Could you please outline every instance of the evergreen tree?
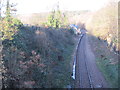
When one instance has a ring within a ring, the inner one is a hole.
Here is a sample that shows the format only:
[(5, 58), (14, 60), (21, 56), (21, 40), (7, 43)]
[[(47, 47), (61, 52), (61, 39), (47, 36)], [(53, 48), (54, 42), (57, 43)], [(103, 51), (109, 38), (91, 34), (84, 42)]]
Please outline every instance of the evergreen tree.
[(67, 19), (64, 13), (63, 15), (59, 9), (59, 5), (57, 5), (57, 9), (56, 10), (54, 9), (48, 17), (48, 20), (45, 24), (48, 26), (56, 28), (59, 28), (67, 24)]

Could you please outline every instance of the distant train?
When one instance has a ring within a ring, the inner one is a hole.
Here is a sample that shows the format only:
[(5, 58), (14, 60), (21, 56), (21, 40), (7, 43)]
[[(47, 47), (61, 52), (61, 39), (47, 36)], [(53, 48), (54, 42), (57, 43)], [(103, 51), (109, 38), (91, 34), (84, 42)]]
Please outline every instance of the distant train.
[(82, 32), (80, 32), (80, 28), (76, 25), (75, 24), (71, 24), (70, 27), (71, 28), (73, 29), (74, 33), (74, 34), (78, 35)]

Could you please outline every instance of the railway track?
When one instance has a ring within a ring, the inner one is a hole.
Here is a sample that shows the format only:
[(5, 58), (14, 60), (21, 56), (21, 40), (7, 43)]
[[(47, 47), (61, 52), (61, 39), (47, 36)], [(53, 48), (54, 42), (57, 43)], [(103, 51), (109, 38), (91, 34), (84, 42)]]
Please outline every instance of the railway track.
[(93, 88), (92, 81), (91, 77), (89, 73), (86, 60), (85, 61), (86, 58), (84, 49), (82, 53), (83, 55), (82, 54), (83, 58), (81, 58), (85, 60), (79, 61), (81, 60), (77, 59), (82, 57), (79, 57), (79, 49), (82, 39), (83, 38), (85, 34), (83, 35), (80, 37), (76, 52), (76, 64), (75, 68), (76, 74), (75, 72), (75, 77), (76, 81), (75, 79), (76, 83), (75, 81), (75, 87), (80, 88)]
[(102, 88), (102, 84), (95, 86), (95, 83), (93, 79), (94, 76), (90, 76), (92, 75), (90, 71), (89, 72), (90, 68), (89, 66), (88, 68), (88, 64), (89, 64), (86, 57), (86, 47), (85, 49), (86, 42), (84, 41), (86, 37), (86, 34), (85, 34), (80, 37), (76, 52), (76, 58), (75, 63), (76, 61), (75, 65), (76, 63), (75, 68), (75, 88), (92, 88), (90, 89), (97, 88)]

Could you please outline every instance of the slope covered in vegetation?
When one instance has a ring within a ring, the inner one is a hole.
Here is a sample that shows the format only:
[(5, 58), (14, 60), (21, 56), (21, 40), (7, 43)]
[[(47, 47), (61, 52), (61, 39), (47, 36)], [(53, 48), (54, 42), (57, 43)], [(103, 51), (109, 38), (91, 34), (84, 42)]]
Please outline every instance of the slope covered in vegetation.
[(69, 84), (70, 84), (71, 74), (70, 64), (71, 60), (71, 56), (73, 51), (74, 43), (73, 39), (73, 35), (70, 30), (66, 29), (56, 29), (40, 27), (30, 26), (32, 27), (24, 27), (19, 31), (17, 35), (15, 35), (13, 40), (12, 41), (6, 40), (3, 42), (4, 48), (4, 59), (7, 69), (7, 76), (9, 76), (7, 81), (7, 85), (16, 87), (31, 87), (35, 88), (46, 87), (64, 87)]
[(120, 49), (118, 45), (119, 43), (120, 45), (120, 42), (118, 40), (118, 23), (117, 25), (118, 19), (118, 3), (116, 2), (110, 2), (107, 6), (99, 10), (93, 14), (90, 21), (86, 23), (86, 26), (89, 31), (90, 29), (90, 31), (94, 36), (98, 37), (103, 40), (106, 40), (108, 44), (108, 46), (112, 49), (114, 50), (112, 51), (119, 53)]

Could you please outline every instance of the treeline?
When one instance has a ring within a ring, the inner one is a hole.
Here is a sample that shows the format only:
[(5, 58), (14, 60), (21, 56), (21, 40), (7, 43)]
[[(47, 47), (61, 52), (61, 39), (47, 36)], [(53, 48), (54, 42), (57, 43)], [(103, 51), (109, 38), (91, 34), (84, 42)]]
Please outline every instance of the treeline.
[(116, 52), (117, 53), (119, 53), (120, 49), (120, 47), (117, 45), (120, 44), (120, 42), (118, 40), (118, 24), (117, 26), (118, 18), (118, 3), (116, 2), (110, 2), (108, 5), (94, 13), (93, 14), (91, 18), (90, 18), (88, 22), (87, 20), (86, 27), (89, 31), (90, 30), (91, 33), (95, 36), (102, 40), (106, 41), (108, 45), (108, 47), (112, 48), (110, 49)]

